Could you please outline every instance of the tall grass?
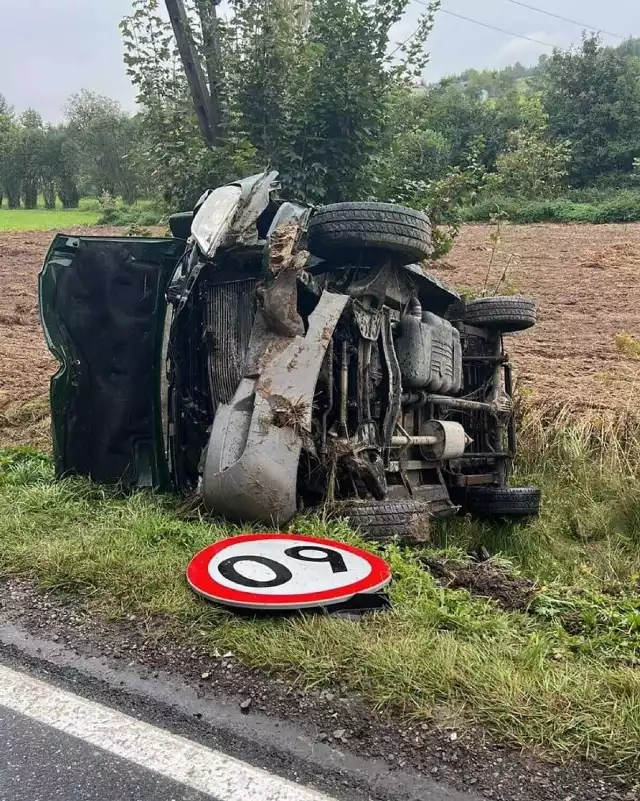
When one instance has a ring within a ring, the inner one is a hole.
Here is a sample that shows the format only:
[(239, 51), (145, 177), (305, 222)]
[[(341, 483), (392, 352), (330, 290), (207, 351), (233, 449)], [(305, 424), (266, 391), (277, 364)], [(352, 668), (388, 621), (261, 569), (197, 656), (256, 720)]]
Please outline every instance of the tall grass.
[(526, 573), (540, 581), (597, 586), (612, 582), (631, 585), (640, 574), (640, 412), (633, 409), (618, 411), (586, 411), (548, 402), (544, 404), (528, 405), (520, 410), (519, 433), (519, 452), (514, 479), (516, 484), (541, 486), (543, 490), (543, 508), (541, 518), (524, 525), (490, 525), (468, 520), (455, 520), (438, 530), (438, 544), (472, 549), (483, 543), (489, 550), (505, 553)]

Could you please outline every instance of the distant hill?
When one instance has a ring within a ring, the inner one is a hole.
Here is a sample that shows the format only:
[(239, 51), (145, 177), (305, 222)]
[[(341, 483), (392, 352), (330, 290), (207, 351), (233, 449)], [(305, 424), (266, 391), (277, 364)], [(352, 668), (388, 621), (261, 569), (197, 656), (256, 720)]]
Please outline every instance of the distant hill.
[[(537, 65), (527, 67), (519, 62), (500, 70), (479, 70), (471, 68), (459, 74), (446, 77), (439, 81), (439, 85), (456, 85), (467, 94), (475, 99), (494, 99), (503, 96), (512, 89), (530, 81), (541, 73), (548, 58), (548, 55), (541, 55)], [(611, 49), (620, 51), (630, 56), (640, 57), (640, 38), (631, 38)]]

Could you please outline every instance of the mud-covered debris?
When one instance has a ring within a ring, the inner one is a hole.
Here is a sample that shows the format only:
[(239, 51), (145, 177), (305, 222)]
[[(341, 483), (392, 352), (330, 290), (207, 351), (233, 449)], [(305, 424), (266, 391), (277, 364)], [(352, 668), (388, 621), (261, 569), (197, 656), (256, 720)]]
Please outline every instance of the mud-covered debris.
[(299, 223), (293, 222), (281, 226), (272, 234), (269, 251), (269, 268), (273, 275), (277, 276), (284, 272), (299, 273), (305, 266), (309, 257), (309, 253), (305, 251), (294, 252), (301, 233)]
[(264, 317), (270, 330), (285, 337), (303, 336), (305, 332), (303, 321), (297, 310), (297, 278), (294, 272), (283, 270), (277, 275), (275, 282), (260, 292)]
[(303, 399), (292, 401), (285, 397), (280, 395), (274, 395), (267, 398), (272, 411), (272, 421), (275, 426), (281, 428), (291, 428), (298, 432), (302, 430), (305, 426), (305, 422), (309, 411), (309, 404)]
[(526, 610), (535, 596), (537, 589), (535, 583), (529, 579), (511, 574), (507, 569), (493, 561), (459, 563), (433, 556), (426, 556), (421, 560), (442, 585), (452, 589), (465, 589), (475, 596), (493, 599), (505, 610), (519, 611)]

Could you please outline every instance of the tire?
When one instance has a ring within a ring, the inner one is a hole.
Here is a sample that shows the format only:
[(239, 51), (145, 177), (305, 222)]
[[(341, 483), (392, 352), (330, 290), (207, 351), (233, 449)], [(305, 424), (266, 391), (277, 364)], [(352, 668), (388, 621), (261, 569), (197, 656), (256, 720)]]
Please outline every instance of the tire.
[(534, 326), (537, 321), (536, 306), (535, 301), (529, 299), (509, 296), (497, 296), (495, 297), (482, 298), (468, 302), (465, 307), (464, 318), (465, 323), (476, 327), (508, 333), (526, 330)]
[(334, 516), (347, 519), (351, 526), (362, 533), (365, 537), (382, 542), (396, 540), (415, 544), (428, 542), (430, 537), (430, 519), (431, 503), (422, 501), (382, 502), (360, 501), (345, 501), (337, 505), (334, 510)]
[(497, 517), (537, 517), (540, 513), (541, 494), (539, 489), (534, 487), (510, 487), (506, 488), (490, 487), (471, 487), (466, 490), (463, 502), (463, 507), (466, 512), (478, 517), (486, 518)]
[(363, 250), (385, 251), (395, 254), (402, 265), (429, 258), (432, 252), (432, 230), (430, 220), (424, 213), (408, 208), (392, 204), (367, 202), (334, 204), (323, 207), (311, 219), (308, 229), (308, 246), (311, 253), (318, 257), (330, 259), (343, 253), (348, 257), (350, 251)]

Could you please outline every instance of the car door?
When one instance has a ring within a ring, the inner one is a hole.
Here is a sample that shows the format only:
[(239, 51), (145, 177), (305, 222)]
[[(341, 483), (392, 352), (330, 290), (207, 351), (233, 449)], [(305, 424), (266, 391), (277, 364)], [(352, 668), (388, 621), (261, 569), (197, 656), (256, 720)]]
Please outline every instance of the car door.
[(61, 365), (51, 381), (51, 410), (54, 453), (57, 475), (85, 475), (96, 482), (134, 487), (166, 488), (169, 483), (163, 425), (163, 343), (167, 313), (166, 289), (186, 244), (179, 239), (85, 237), (60, 234), (55, 237), (39, 277), (40, 311), (47, 344)]

